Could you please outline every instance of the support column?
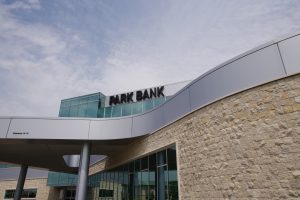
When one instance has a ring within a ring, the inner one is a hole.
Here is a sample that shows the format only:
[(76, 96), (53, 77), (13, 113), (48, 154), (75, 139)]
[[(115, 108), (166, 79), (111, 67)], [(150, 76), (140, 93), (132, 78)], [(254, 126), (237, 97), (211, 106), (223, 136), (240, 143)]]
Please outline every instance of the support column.
[(91, 146), (89, 142), (85, 142), (82, 147), (81, 151), (79, 167), (78, 176), (78, 181), (76, 191), (76, 200), (86, 200), (87, 198), (88, 174), (89, 168), (90, 152)]
[(18, 179), (16, 190), (14, 194), (14, 200), (20, 200), (21, 198), (22, 193), (24, 185), (27, 172), (28, 168), (28, 166), (26, 165), (21, 165), (21, 167)]

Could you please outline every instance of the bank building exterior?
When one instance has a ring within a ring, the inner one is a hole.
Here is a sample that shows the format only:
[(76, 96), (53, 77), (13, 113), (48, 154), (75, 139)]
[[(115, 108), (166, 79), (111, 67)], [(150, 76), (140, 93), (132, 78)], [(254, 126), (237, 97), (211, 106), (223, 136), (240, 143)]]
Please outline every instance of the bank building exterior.
[(157, 200), (218, 199), (300, 199), (300, 34), (293, 34), (262, 45), (235, 57), (207, 72), (194, 80), (159, 86), (107, 96), (101, 93), (96, 93), (62, 100), (59, 111), (59, 117), (0, 117), (0, 199), (61, 200)]

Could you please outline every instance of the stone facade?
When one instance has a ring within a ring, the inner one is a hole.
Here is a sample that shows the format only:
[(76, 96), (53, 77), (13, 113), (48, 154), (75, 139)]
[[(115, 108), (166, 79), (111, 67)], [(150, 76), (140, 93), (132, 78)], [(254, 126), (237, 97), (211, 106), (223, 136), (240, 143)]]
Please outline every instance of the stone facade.
[[(58, 200), (59, 192), (59, 190), (55, 188), (47, 186), (47, 180), (46, 178), (42, 178), (40, 179), (26, 179), (24, 187), (24, 189), (29, 189), (36, 188), (37, 190), (37, 194), (36, 199), (39, 200)], [(6, 181), (0, 181), (0, 198), (3, 199), (5, 194), (5, 190), (11, 189), (15, 189), (17, 184), (17, 181), (15, 180), (8, 180)]]
[(119, 165), (161, 149), (175, 143), (177, 147), (177, 152), (179, 187), (180, 200), (197, 199), (300, 199), (300, 74), (293, 76), (278, 80), (229, 96), (197, 110), (154, 133), (141, 139), (134, 143), (129, 145), (127, 149), (117, 153), (99, 164), (91, 167), (90, 174)]

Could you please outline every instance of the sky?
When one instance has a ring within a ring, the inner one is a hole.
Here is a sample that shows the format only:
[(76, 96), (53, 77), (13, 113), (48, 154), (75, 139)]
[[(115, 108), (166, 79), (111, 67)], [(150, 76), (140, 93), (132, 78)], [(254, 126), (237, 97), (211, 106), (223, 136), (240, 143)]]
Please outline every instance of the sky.
[(207, 71), (223, 62), (257, 46), (288, 34), (300, 31), (300, 0), (294, 0), (150, 0), (20, 0), (0, 0), (0, 116), (57, 116), (61, 99), (99, 92), (109, 95), (153, 86), (194, 79)]

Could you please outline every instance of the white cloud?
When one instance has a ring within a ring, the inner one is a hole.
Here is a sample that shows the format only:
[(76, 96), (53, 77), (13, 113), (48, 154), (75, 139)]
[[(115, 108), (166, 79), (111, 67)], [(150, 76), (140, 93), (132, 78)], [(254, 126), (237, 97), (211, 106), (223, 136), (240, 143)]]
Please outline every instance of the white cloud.
[[(1, 115), (47, 115), (56, 116), (58, 113), (60, 99), (72, 96), (74, 93), (83, 92), (88, 93), (85, 89), (89, 89), (88, 83), (84, 76), (84, 71), (83, 67), (86, 61), (80, 57), (72, 57), (72, 62), (67, 62), (68, 56), (72, 56), (72, 49), (74, 48), (73, 41), (76, 41), (80, 46), (81, 42), (79, 37), (66, 38), (53, 28), (40, 24), (25, 24), (17, 20), (5, 9), (0, 9), (0, 32), (2, 33), (0, 37), (1, 44), (0, 53), (0, 80), (1, 84), (0, 89), (1, 95), (0, 104), (5, 106), (1, 106), (0, 111)], [(79, 65), (74, 67), (74, 63)]]
[[(164, 12), (158, 14), (148, 15), (146, 21), (142, 18), (140, 23), (132, 29), (132, 28), (121, 27), (123, 34), (121, 38), (113, 38), (111, 52), (107, 59), (105, 66), (103, 81), (107, 83), (115, 83), (109, 85), (120, 90), (148, 86), (152, 84), (159, 84), (195, 78), (215, 66), (245, 51), (270, 40), (293, 31), (299, 30), (298, 20), (300, 20), (299, 7), (299, 2), (291, 5), (292, 1), (198, 1), (171, 1), (165, 7)], [(121, 88), (117, 87), (121, 84)]]

